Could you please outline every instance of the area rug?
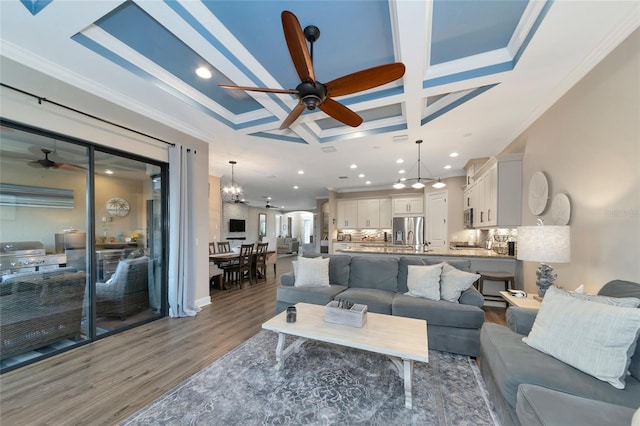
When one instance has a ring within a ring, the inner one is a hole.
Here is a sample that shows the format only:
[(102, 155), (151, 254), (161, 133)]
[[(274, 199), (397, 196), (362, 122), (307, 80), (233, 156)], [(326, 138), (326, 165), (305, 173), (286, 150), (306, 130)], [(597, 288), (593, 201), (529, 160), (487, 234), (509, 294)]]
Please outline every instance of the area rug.
[(122, 423), (128, 425), (379, 425), (499, 425), (497, 418), (475, 361), (464, 356), (434, 351), (429, 352), (429, 363), (414, 362), (413, 397), (413, 409), (404, 408), (404, 385), (397, 371), (386, 356), (330, 344), (308, 341), (286, 360), (284, 370), (274, 370), (277, 333), (262, 331), (231, 352), (194, 375)]

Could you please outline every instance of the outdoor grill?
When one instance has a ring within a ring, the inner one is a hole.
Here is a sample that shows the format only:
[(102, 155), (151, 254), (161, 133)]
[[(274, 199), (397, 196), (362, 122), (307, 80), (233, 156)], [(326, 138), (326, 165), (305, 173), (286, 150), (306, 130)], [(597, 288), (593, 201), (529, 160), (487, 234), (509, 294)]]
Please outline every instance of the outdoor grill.
[(19, 272), (31, 272), (56, 269), (67, 264), (67, 258), (65, 254), (46, 254), (45, 248), (43, 243), (35, 241), (24, 241), (22, 242), (6, 242), (0, 243), (0, 275), (4, 275)]

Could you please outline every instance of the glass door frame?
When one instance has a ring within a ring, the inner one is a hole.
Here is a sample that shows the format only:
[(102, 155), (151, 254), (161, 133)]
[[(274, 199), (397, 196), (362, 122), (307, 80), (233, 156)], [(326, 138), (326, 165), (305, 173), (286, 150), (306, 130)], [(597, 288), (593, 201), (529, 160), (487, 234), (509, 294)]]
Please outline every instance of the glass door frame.
[[(86, 189), (84, 198), (86, 215), (86, 261), (89, 282), (87, 287), (89, 304), (87, 307), (89, 312), (86, 319), (88, 324), (87, 334), (85, 339), (65, 348), (54, 350), (41, 356), (3, 368), (1, 374), (45, 359), (61, 353), (96, 341), (168, 316), (168, 270), (169, 246), (168, 189), (169, 167), (167, 163), (111, 148), (89, 141), (31, 126), (0, 117), (0, 126), (40, 136), (56, 139), (62, 142), (87, 147)], [(161, 290), (161, 303), (159, 315), (97, 335), (96, 331), (97, 317), (96, 289), (97, 273), (95, 228), (96, 230), (95, 179), (95, 150), (128, 159), (143, 162), (160, 168), (160, 176), (162, 184), (160, 188), (161, 206), (161, 234), (162, 254), (160, 258), (162, 265), (162, 276), (160, 280)]]

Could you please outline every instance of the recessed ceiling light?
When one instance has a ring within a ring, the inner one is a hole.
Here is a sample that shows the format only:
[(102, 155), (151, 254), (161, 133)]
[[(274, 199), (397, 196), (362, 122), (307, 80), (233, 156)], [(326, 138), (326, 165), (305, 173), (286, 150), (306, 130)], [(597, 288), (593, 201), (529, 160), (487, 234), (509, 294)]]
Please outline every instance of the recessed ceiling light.
[(403, 169), (401, 170), (400, 169), (398, 173), (400, 174), (403, 174), (407, 172)]
[(300, 175), (304, 174), (304, 171), (302, 170), (298, 170), (298, 174)]
[(296, 184), (295, 186), (294, 184), (293, 189), (299, 189), (299, 188)]
[(398, 179), (402, 182), (406, 181), (406, 178), (403, 177), (403, 178)]
[(357, 167), (357, 165), (355, 164), (351, 164), (350, 167), (352, 169), (356, 169)]
[(459, 154), (456, 152), (452, 152), (449, 156), (453, 158), (458, 157)]
[(405, 161), (404, 160), (400, 158), (401, 159), (397, 159), (396, 162), (397, 164), (401, 164)]
[(198, 76), (205, 79), (208, 79), (212, 77), (212, 73), (211, 72), (208, 68), (204, 67), (198, 67), (195, 72)]
[(366, 185), (370, 185), (371, 183), (371, 181), (366, 181), (365, 183)]
[(450, 165), (446, 165), (445, 164), (444, 169), (450, 169), (453, 167)]
[(111, 169), (107, 169), (106, 168), (105, 173), (111, 175), (115, 173), (111, 170)]
[(359, 174), (358, 178), (359, 177), (360, 178), (364, 178), (365, 176), (365, 174), (361, 174), (363, 173)]

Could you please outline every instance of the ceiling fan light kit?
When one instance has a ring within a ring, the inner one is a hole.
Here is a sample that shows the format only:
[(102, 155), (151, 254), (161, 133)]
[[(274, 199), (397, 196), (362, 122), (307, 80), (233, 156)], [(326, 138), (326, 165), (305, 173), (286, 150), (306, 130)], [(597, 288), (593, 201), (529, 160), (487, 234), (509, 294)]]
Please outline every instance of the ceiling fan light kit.
[[(364, 121), (359, 115), (347, 107), (331, 98), (360, 92), (389, 83), (403, 77), (406, 68), (403, 63), (391, 63), (359, 71), (336, 79), (324, 84), (316, 80), (313, 64), (313, 45), (320, 35), (320, 30), (312, 25), (305, 27), (304, 32), (297, 18), (292, 12), (283, 11), (281, 15), (283, 30), (289, 53), (297, 73), (301, 81), (295, 89), (279, 89), (224, 85), (218, 85), (224, 89), (252, 91), (279, 94), (293, 94), (298, 97), (299, 102), (280, 125), (280, 129), (288, 128), (297, 120), (305, 109), (312, 111), (318, 108), (333, 118), (349, 126), (357, 127)], [(308, 40), (310, 47), (305, 44)]]

